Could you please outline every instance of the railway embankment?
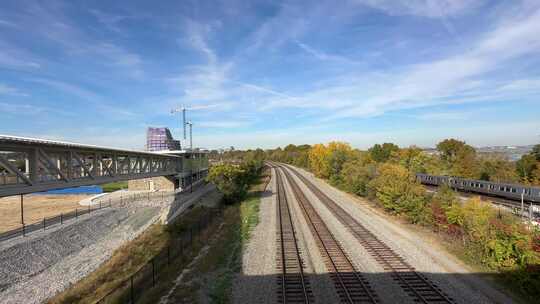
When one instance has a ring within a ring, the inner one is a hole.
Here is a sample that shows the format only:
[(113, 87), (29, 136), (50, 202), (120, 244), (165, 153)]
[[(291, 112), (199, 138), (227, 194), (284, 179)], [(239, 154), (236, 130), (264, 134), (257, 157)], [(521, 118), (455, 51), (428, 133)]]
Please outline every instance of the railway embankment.
[[(196, 203), (202, 192), (195, 190), (187, 195), (177, 195), (177, 200), (167, 199), (160, 195), (149, 196), (141, 193), (133, 194), (126, 192), (113, 194), (103, 199), (115, 201), (110, 208), (106, 208), (82, 216), (76, 221), (70, 221), (60, 225), (56, 225), (43, 231), (36, 232), (24, 237), (19, 237), (0, 243), (0, 303), (40, 303), (71, 286), (95, 270), (110, 258), (113, 252), (124, 244), (136, 238), (151, 225), (162, 218), (170, 220), (170, 213), (172, 206), (179, 210), (185, 207), (180, 204), (189, 200), (190, 204)], [(117, 203), (117, 196), (122, 196), (121, 203)]]

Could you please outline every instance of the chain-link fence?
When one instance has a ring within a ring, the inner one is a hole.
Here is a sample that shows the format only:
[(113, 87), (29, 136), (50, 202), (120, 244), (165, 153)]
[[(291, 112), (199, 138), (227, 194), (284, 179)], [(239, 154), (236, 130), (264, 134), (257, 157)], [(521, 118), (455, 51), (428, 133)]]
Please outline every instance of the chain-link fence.
[[(143, 294), (155, 286), (164, 277), (164, 273), (170, 265), (174, 264), (177, 259), (186, 257), (186, 253), (193, 249), (194, 243), (204, 241), (202, 232), (209, 226), (214, 218), (220, 218), (224, 209), (218, 208), (213, 208), (207, 210), (201, 214), (196, 222), (177, 237), (170, 240), (168, 246), (164, 248), (136, 272), (114, 289), (98, 301), (99, 304), (112, 303), (135, 303), (140, 300)], [(210, 237), (206, 234), (206, 238)]]

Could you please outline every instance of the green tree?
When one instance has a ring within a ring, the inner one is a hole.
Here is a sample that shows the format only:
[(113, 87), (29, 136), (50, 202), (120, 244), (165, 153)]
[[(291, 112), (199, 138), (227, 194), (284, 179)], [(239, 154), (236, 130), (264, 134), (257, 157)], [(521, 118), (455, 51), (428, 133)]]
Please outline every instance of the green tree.
[(497, 182), (505, 182), (510, 183), (517, 182), (519, 178), (516, 172), (516, 168), (514, 163), (498, 157), (487, 157), (480, 160), (479, 178), (483, 180)]
[(540, 161), (540, 144), (538, 144), (534, 146), (531, 152), (532, 155), (534, 155), (537, 161)]
[(465, 142), (457, 140), (452, 138), (453, 139), (446, 139), (442, 141), (437, 144), (437, 149), (441, 154), (441, 158), (445, 161), (451, 164), (455, 162), (457, 160), (457, 156), (458, 152), (467, 144)]
[(213, 183), (224, 196), (224, 201), (227, 203), (233, 203), (243, 198), (247, 192), (249, 185), (246, 170), (241, 168), (238, 166), (230, 164), (221, 164), (210, 167), (207, 179), (208, 181)]
[(452, 175), (469, 178), (475, 178), (478, 174), (478, 166), (476, 158), (476, 150), (471, 146), (466, 144), (465, 142), (454, 139), (446, 139), (439, 143), (437, 147), (441, 154), (441, 159), (446, 163), (447, 167)]
[(371, 180), (376, 176), (376, 166), (374, 163), (366, 164), (360, 158), (355, 160), (346, 162), (344, 164), (340, 174), (341, 187), (347, 191), (361, 196), (368, 196), (368, 185)]
[(425, 153), (420, 148), (412, 146), (412, 147), (400, 149), (391, 153), (390, 162), (398, 164), (406, 168), (413, 173), (433, 173), (437, 174), (441, 170), (437, 169), (440, 165), (437, 160), (437, 158), (431, 156)]
[(382, 145), (378, 144), (376, 144), (368, 150), (372, 159), (377, 162), (386, 162), (390, 157), (392, 153), (399, 150), (398, 146), (392, 143), (383, 143)]
[(532, 154), (526, 154), (521, 157), (521, 159), (516, 162), (516, 166), (517, 172), (522, 181), (528, 183), (533, 182), (535, 179), (535, 174), (534, 174), (538, 167), (538, 164), (534, 155)]
[(416, 180), (415, 175), (411, 173), (405, 168), (399, 165), (385, 163), (379, 169), (379, 174), (375, 179), (370, 182), (369, 186), (374, 192), (376, 197), (382, 204), (384, 208), (397, 214), (405, 214), (411, 222), (416, 223), (420, 222), (423, 223), (429, 222), (430, 212), (427, 208), (428, 201), (424, 189)]
[(332, 142), (328, 144), (327, 149), (329, 150), (327, 158), (328, 165), (329, 171), (329, 177), (334, 184), (339, 183), (339, 176), (343, 166), (347, 161), (351, 160), (354, 156), (353, 151), (349, 144), (340, 142)]

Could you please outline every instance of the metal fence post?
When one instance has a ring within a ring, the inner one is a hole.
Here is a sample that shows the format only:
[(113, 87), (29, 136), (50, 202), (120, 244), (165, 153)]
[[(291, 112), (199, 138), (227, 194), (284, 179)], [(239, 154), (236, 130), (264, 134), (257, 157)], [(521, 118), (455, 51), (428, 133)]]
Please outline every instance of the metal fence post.
[(154, 288), (155, 284), (155, 264), (154, 259), (151, 260), (152, 268), (152, 285)]
[(45, 231), (46, 224), (45, 220), (45, 216), (43, 219), (43, 230)]
[(133, 274), (130, 278), (130, 293), (131, 303), (134, 303), (134, 293), (133, 278)]
[(99, 209), (102, 209), (102, 204), (100, 199), (99, 204)]
[(179, 245), (180, 243), (180, 255), (183, 262), (184, 253), (183, 242), (182, 236), (180, 239)]
[(60, 216), (61, 224), (63, 224), (63, 213), (61, 213)]
[(26, 236), (25, 233), (25, 225), (23, 222), (22, 227), (23, 237)]
[(75, 217), (78, 218), (78, 212), (76, 207), (75, 212)]

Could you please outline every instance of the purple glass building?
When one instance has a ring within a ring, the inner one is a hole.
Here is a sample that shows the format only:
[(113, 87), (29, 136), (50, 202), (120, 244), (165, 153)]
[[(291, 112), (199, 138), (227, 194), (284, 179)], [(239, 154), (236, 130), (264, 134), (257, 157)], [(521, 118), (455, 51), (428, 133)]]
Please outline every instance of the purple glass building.
[(164, 127), (162, 128), (157, 128), (149, 127), (147, 130), (147, 139), (146, 150), (149, 151), (181, 150), (180, 140), (174, 140), (171, 133), (169, 129)]

